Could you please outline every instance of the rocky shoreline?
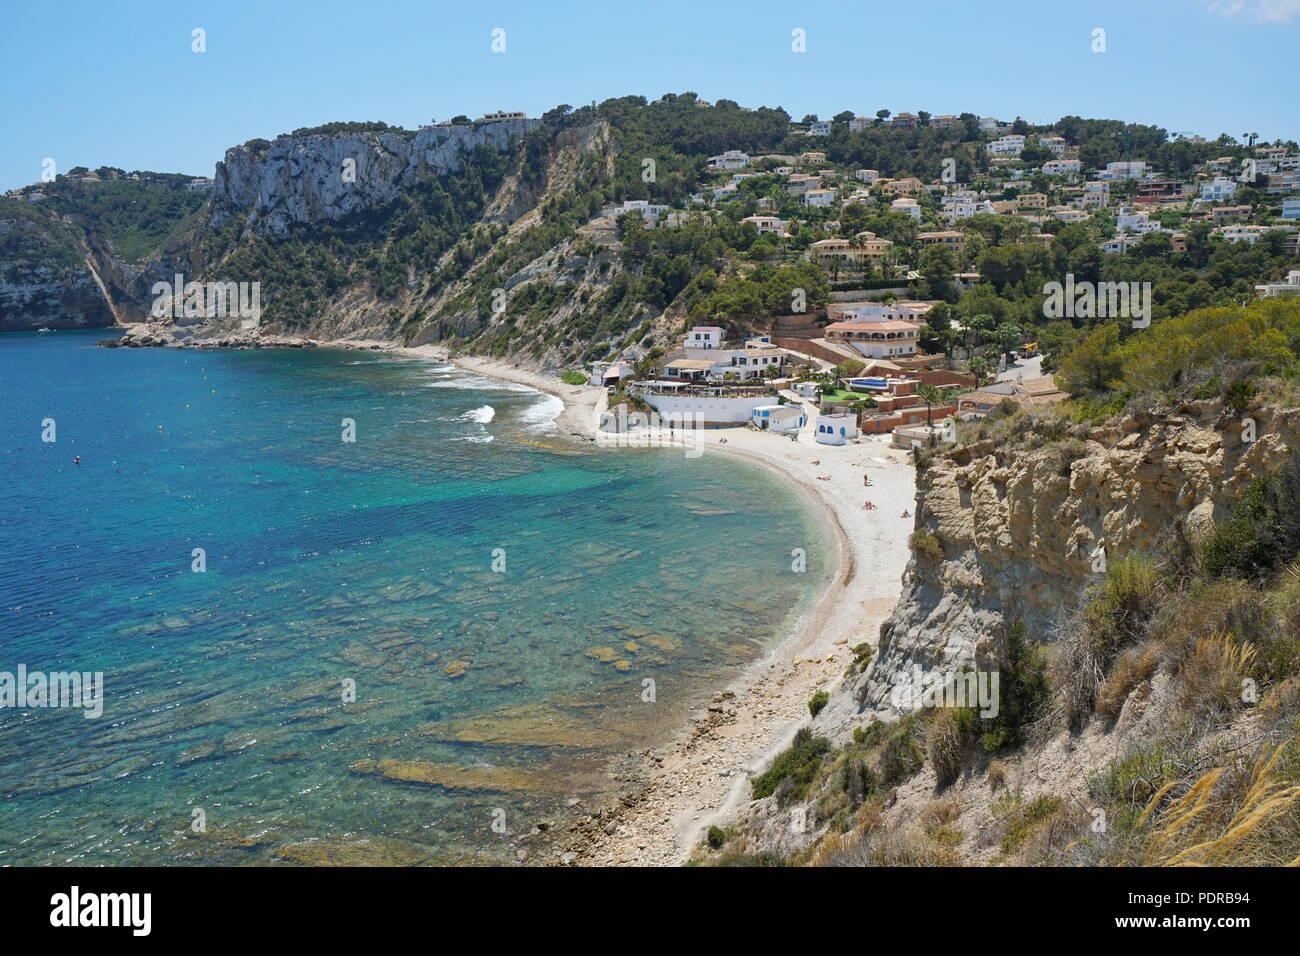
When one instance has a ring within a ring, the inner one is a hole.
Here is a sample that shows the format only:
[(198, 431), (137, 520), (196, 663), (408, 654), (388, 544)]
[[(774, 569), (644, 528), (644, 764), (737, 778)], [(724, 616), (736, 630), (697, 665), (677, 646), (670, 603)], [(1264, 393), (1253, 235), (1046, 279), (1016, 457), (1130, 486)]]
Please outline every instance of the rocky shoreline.
[(277, 333), (265, 328), (225, 330), (210, 330), (198, 325), (192, 330), (181, 326), (182, 331), (168, 323), (141, 323), (126, 326), (123, 335), (94, 343), (97, 347), (116, 348), (258, 349), (267, 348), (344, 348), (377, 351), (397, 351), (401, 348), (394, 343), (375, 340), (319, 340), (308, 337)]

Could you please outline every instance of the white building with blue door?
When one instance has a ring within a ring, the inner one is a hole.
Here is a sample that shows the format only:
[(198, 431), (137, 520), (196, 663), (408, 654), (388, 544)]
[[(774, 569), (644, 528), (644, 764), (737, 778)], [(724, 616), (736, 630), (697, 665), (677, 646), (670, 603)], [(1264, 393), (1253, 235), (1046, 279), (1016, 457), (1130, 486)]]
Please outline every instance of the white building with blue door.
[(830, 445), (844, 445), (858, 438), (859, 434), (856, 414), (845, 412), (818, 416), (816, 421), (815, 440), (819, 443)]
[(757, 428), (780, 434), (786, 434), (799, 431), (807, 421), (802, 406), (793, 405), (771, 404), (754, 407), (751, 414), (751, 423)]

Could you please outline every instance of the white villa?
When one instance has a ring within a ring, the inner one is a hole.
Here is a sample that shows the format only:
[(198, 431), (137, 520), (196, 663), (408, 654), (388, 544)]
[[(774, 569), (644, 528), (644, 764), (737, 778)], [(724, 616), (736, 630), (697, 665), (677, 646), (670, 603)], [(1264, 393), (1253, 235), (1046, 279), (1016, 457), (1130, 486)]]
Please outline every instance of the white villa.
[(708, 326), (695, 326), (685, 336), (683, 347), (689, 349), (714, 349), (719, 347), (724, 340), (725, 334), (723, 328)]
[(760, 234), (770, 234), (780, 237), (786, 236), (788, 232), (789, 222), (778, 217), (767, 215), (752, 215), (742, 219), (741, 222), (748, 222), (754, 224)]
[(825, 328), (826, 337), (849, 346), (864, 356), (875, 359), (889, 359), (916, 355), (919, 338), (920, 324), (896, 319), (868, 319), (832, 323)]
[(914, 199), (901, 197), (892, 201), (889, 211), (906, 214), (911, 216), (919, 221), (922, 217), (922, 212), (919, 203)]
[(1291, 269), (1284, 282), (1263, 284), (1255, 286), (1256, 293), (1261, 297), (1295, 296), (1300, 296), (1300, 269)]
[(1102, 180), (1115, 180), (1140, 179), (1144, 177), (1148, 170), (1148, 164), (1144, 161), (1118, 161), (1108, 163), (1104, 170), (1098, 172), (1098, 178)]
[(1045, 175), (1075, 175), (1082, 172), (1082, 162), (1077, 159), (1056, 159), (1045, 162), (1040, 169)]
[(1212, 180), (1200, 184), (1200, 198), (1209, 201), (1225, 201), (1231, 199), (1235, 195), (1237, 184), (1232, 180), (1221, 177), (1217, 177)]
[(730, 170), (747, 168), (750, 163), (750, 157), (741, 150), (728, 150), (723, 153), (710, 159), (709, 164), (711, 168)]

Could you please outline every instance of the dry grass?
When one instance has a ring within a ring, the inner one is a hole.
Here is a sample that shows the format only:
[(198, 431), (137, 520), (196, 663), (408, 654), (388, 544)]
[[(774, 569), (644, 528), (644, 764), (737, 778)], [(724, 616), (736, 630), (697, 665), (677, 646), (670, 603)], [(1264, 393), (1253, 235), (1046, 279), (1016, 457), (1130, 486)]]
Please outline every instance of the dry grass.
[(918, 815), (922, 829), (927, 835), (933, 836), (942, 829), (949, 826), (958, 819), (962, 811), (962, 805), (960, 799), (955, 795), (948, 795), (934, 800), (927, 804)]
[(994, 759), (989, 762), (987, 769), (987, 779), (991, 790), (996, 791), (1007, 785), (1007, 777), (1009, 770), (1008, 764), (1003, 759)]
[(1244, 683), (1251, 674), (1256, 653), (1252, 645), (1239, 643), (1227, 632), (1198, 639), (1192, 653), (1179, 670), (1178, 706), (1186, 719), (1193, 722), (1206, 717), (1220, 717), (1231, 714), (1242, 706)]
[(938, 785), (943, 788), (955, 781), (960, 775), (966, 760), (968, 748), (968, 737), (959, 726), (957, 709), (942, 707), (934, 710), (926, 725), (926, 751), (935, 771)]
[(1159, 571), (1150, 559), (1134, 552), (1110, 566), (1105, 578), (1089, 589), (1084, 607), (1060, 626), (1057, 642), (1060, 648), (1050, 675), (1057, 698), (1056, 710), (1071, 729), (1079, 729), (1096, 710), (1099, 694), (1115, 661), (1125, 649), (1141, 642), (1146, 635), (1148, 624), (1164, 597)]
[(1176, 781), (1163, 786), (1148, 803), (1140, 823), (1152, 820), (1156, 824), (1142, 862), (1158, 866), (1300, 865), (1300, 856), (1293, 856), (1296, 848), (1296, 804), (1300, 799), (1300, 785), (1295, 785), (1281, 770), (1284, 754), (1300, 743), (1300, 736), (1260, 755), (1253, 765), (1245, 791), (1234, 807), (1217, 792), (1220, 783), (1231, 770), (1226, 766), (1217, 767), (1199, 777), (1181, 797), (1158, 811), (1161, 804), (1178, 785)]
[(1158, 649), (1150, 643), (1126, 649), (1122, 652), (1096, 692), (1095, 705), (1097, 713), (1111, 721), (1117, 719), (1125, 703), (1134, 689), (1151, 679), (1159, 664), (1160, 657)]

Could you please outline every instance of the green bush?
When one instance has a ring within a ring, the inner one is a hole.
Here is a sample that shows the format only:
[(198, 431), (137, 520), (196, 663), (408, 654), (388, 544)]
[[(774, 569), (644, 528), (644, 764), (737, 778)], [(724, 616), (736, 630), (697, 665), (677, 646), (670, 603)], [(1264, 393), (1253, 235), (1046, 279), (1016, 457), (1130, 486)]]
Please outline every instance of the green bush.
[(879, 774), (882, 785), (888, 787), (906, 780), (918, 772), (924, 764), (924, 752), (919, 741), (919, 722), (914, 719), (900, 721), (886, 743), (879, 764)]
[(824, 737), (814, 736), (809, 728), (802, 728), (797, 732), (792, 746), (777, 757), (770, 769), (752, 780), (752, 799), (758, 800), (773, 794), (781, 782), (788, 777), (792, 780), (793, 786), (786, 798), (796, 801), (805, 795), (825, 757), (831, 750), (830, 740)]
[(829, 700), (829, 696), (827, 692), (823, 690), (817, 690), (807, 704), (811, 716), (815, 718), (827, 704)]
[(918, 556), (935, 563), (943, 558), (942, 546), (938, 537), (930, 530), (922, 528), (916, 530), (912, 533), (910, 541), (912, 549)]
[(1226, 522), (1219, 526), (1200, 546), (1203, 571), (1212, 576), (1219, 577), (1232, 575), (1257, 583), (1264, 581), (1284, 565), (1295, 559), (1300, 550), (1300, 452), (1294, 452), (1276, 472), (1257, 479), (1248, 486)]
[(999, 662), (998, 712), (996, 716), (984, 718), (974, 708), (965, 708), (960, 718), (966, 729), (973, 731), (978, 724), (984, 749), (989, 752), (1024, 744), (1029, 725), (1038, 717), (1050, 695), (1051, 688), (1047, 675), (1047, 662), (1040, 649), (1025, 638), (1023, 625), (1017, 621), (1006, 630)]
[(579, 371), (573, 370), (566, 370), (560, 375), (561, 379), (565, 384), (572, 385), (585, 385), (588, 381), (588, 376)]

